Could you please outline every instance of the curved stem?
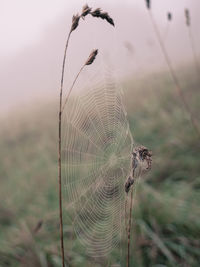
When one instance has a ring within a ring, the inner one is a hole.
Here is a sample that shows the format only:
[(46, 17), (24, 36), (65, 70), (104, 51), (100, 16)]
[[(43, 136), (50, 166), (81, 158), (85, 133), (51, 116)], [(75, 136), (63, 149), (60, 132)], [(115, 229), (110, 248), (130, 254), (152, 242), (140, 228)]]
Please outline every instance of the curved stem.
[(200, 138), (200, 130), (198, 125), (194, 117), (193, 116), (189, 106), (186, 101), (181, 88), (178, 80), (174, 70), (172, 66), (172, 64), (164, 45), (164, 44), (160, 35), (160, 33), (157, 27), (157, 25), (153, 17), (151, 10), (149, 10), (149, 13), (152, 24), (157, 37), (159, 43), (162, 51), (170, 73), (176, 87), (177, 92), (182, 101), (185, 108), (190, 117), (190, 120), (192, 124), (194, 129)]
[(63, 90), (64, 76), (65, 68), (66, 56), (68, 47), (69, 41), (71, 34), (71, 30), (68, 35), (65, 47), (63, 59), (62, 68), (61, 78), (60, 93), (60, 111), (62, 108), (62, 96)]
[(60, 92), (59, 112), (59, 116), (58, 135), (58, 171), (59, 189), (59, 210), (60, 228), (60, 240), (62, 259), (62, 266), (64, 267), (65, 264), (63, 263), (65, 262), (64, 255), (64, 250), (63, 231), (63, 223), (62, 204), (62, 188), (61, 169), (61, 138), (62, 120), (62, 99), (63, 87), (64, 77), (65, 67), (66, 55), (70, 37), (71, 33), (71, 30), (68, 35), (65, 47), (63, 60), (62, 69), (61, 79)]
[(74, 80), (67, 95), (62, 108), (61, 113), (62, 113), (68, 100), (72, 90), (80, 74), (85, 66), (85, 64), (84, 64), (79, 71)]
[(192, 33), (191, 28), (192, 27), (188, 26), (188, 30), (189, 36), (190, 41), (193, 54), (195, 66), (196, 66), (196, 70), (198, 75), (200, 75), (200, 67), (198, 61), (196, 52), (195, 47), (194, 41)]

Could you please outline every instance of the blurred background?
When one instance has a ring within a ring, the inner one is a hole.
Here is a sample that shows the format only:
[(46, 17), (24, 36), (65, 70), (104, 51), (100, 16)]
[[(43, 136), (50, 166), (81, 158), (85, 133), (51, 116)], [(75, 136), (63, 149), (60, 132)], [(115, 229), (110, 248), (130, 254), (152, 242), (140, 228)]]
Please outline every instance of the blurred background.
[[(190, 116), (185, 110), (177, 91), (151, 21), (145, 1), (133, 0), (115, 0), (103, 1), (86, 1), (93, 8), (99, 7), (108, 12), (115, 22), (115, 28), (104, 21), (90, 17), (80, 21), (80, 25), (72, 35), (69, 46), (64, 89), (66, 93), (76, 74), (89, 55), (92, 49), (99, 48), (99, 54), (94, 64), (81, 74), (75, 90), (81, 90), (83, 83), (87, 83), (90, 71), (92, 72), (103, 62), (113, 67), (124, 91), (124, 99), (132, 133), (136, 143), (144, 145), (153, 151), (154, 164), (151, 172), (140, 181), (134, 203), (133, 225), (131, 249), (131, 266), (200, 266), (200, 163), (200, 138), (192, 127)], [(81, 11), (84, 1), (21, 0), (13, 1), (0, 0), (0, 35), (1, 41), (0, 60), (0, 148), (0, 266), (61, 266), (59, 239), (57, 167), (57, 120), (59, 89), (62, 61), (66, 38), (71, 26), (72, 15)], [(200, 99), (200, 41), (199, 26), (200, 2), (196, 0), (152, 0), (151, 11), (185, 98), (195, 119), (200, 127), (199, 103)], [(66, 221), (64, 229), (67, 262), (69, 266), (106, 266), (104, 261), (100, 262), (85, 256), (72, 234), (72, 228)], [(119, 259), (119, 252), (115, 250), (110, 257), (110, 261), (107, 266), (125, 266), (125, 259)], [(191, 20), (190, 26), (186, 26), (185, 8), (189, 8)], [(167, 13), (172, 13), (172, 20), (168, 20)]]

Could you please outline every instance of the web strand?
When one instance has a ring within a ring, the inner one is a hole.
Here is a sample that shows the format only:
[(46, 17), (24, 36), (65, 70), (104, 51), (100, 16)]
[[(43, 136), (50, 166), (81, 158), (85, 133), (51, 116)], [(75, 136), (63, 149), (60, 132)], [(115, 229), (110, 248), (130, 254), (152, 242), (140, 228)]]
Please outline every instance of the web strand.
[(75, 217), (73, 221), (74, 230), (78, 238), (87, 250), (87, 253), (91, 256), (105, 257), (109, 253), (119, 244), (122, 233), (124, 230), (124, 217), (125, 195), (124, 186), (126, 179), (130, 172), (131, 151), (133, 146), (133, 140), (130, 131), (125, 109), (123, 105), (121, 92), (110, 70), (104, 70), (103, 74), (99, 72), (90, 81), (84, 90), (70, 99), (66, 107), (63, 134), (63, 142), (62, 146), (63, 160), (62, 165), (65, 171), (65, 179), (64, 184), (66, 201), (66, 205), (71, 203), (75, 212)]

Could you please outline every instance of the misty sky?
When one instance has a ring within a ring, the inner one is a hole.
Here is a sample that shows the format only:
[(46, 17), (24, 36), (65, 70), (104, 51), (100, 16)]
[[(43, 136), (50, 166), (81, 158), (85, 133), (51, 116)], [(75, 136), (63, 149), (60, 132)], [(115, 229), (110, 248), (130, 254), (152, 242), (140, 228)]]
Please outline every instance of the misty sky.
[[(82, 6), (85, 2), (85, 1), (80, 0), (16, 0), (18, 1), (11, 0), (0, 0), (1, 7), (0, 10), (0, 26), (1, 45), (0, 56), (11, 56), (18, 51), (23, 48), (28, 44), (36, 42), (41, 38), (45, 29), (49, 24), (54, 22), (56, 18), (68, 11), (76, 12), (77, 7)], [(161, 19), (163, 11), (170, 10), (178, 11), (180, 7), (189, 7), (199, 0), (153, 0), (153, 10), (157, 17), (157, 18)], [(118, 5), (127, 5), (138, 6), (142, 8), (144, 7), (144, 0), (112, 0), (102, 1), (95, 0), (86, 2), (91, 6), (100, 6), (111, 5), (115, 7)]]
[[(77, 13), (86, 2), (79, 0), (0, 0), (0, 32), (1, 44), (0, 55), (1, 59), (0, 64), (0, 92), (1, 96), (0, 103), (0, 110), (7, 109), (13, 106), (13, 102), (17, 103), (24, 99), (29, 102), (33, 94), (38, 94), (42, 89), (48, 91), (50, 95), (53, 89), (59, 86), (60, 68), (66, 34), (70, 27), (72, 14)], [(158, 46), (147, 15), (147, 11), (143, 0), (92, 0), (87, 2), (89, 6), (96, 7), (101, 7), (108, 12), (114, 18), (116, 26), (114, 29), (104, 24), (97, 22), (92, 22), (92, 26), (89, 25), (90, 18), (85, 23), (85, 27), (81, 21), (79, 34), (74, 34), (71, 46), (71, 59), (77, 56), (71, 65), (71, 72), (76, 71), (87, 56), (92, 48), (102, 48), (106, 55), (112, 52), (115, 59), (117, 54), (121, 59), (121, 64), (116, 67), (125, 69), (128, 55), (124, 45), (127, 42), (133, 45), (135, 56), (132, 63), (129, 64), (129, 68), (142, 69), (146, 66), (150, 67), (157, 66), (162, 63), (163, 59)], [(200, 0), (152, 0), (152, 7), (153, 13), (163, 35), (168, 34), (166, 44), (171, 55), (175, 57), (177, 63), (181, 63), (182, 58), (190, 59), (191, 55), (186, 33), (185, 33), (183, 12), (186, 7), (190, 9), (192, 16), (192, 28), (194, 35), (197, 49), (200, 43), (199, 24)], [(172, 11), (175, 17), (173, 20), (174, 26), (168, 29), (166, 18), (167, 11)], [(80, 51), (80, 43), (83, 43), (84, 51)], [(160, 58), (157, 63), (153, 62), (153, 58)], [(184, 39), (180, 40), (179, 35)], [(88, 43), (84, 39), (89, 39)], [(67, 74), (70, 78), (71, 73)]]

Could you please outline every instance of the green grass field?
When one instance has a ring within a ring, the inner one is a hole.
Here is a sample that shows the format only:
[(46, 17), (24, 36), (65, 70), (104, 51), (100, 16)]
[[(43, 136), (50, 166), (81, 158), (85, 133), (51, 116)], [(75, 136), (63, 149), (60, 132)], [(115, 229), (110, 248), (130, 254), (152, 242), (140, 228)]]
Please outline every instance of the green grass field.
[[(128, 114), (131, 129), (135, 142), (146, 146), (153, 151), (153, 167), (147, 176), (140, 180), (134, 202), (132, 239), (131, 248), (131, 266), (145, 267), (150, 266), (158, 267), (171, 266), (199, 266), (200, 258), (200, 141), (193, 129), (188, 115), (184, 110), (181, 102), (177, 95), (176, 90), (167, 72), (155, 73), (139, 79), (127, 79), (123, 85), (125, 89), (124, 99)], [(0, 266), (28, 266), (32, 267), (61, 266), (61, 262), (59, 246), (58, 194), (57, 175), (57, 107), (54, 101), (50, 103), (45, 103), (39, 107), (22, 110), (10, 115), (1, 121), (0, 144), (0, 238)], [(86, 257), (82, 248), (74, 236), (66, 213), (64, 220), (64, 231), (66, 258), (69, 266), (106, 266), (104, 262), (99, 262)], [(199, 106), (200, 100), (199, 81), (190, 68), (182, 68), (178, 73), (187, 101), (200, 124)], [(125, 255), (121, 256), (120, 252), (115, 250), (110, 257), (109, 266), (125, 266)], [(121, 246), (126, 246), (125, 240)]]

